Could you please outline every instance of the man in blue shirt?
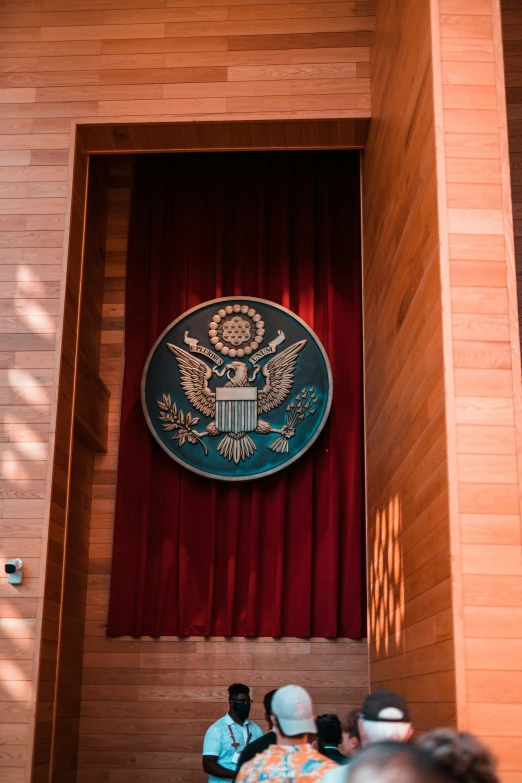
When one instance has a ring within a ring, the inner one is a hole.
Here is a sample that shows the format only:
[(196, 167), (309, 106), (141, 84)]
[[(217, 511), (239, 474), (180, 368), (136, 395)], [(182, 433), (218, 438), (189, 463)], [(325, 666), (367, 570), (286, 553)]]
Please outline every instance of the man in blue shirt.
[(241, 751), (254, 740), (262, 736), (264, 731), (256, 724), (248, 719), (251, 705), (250, 692), (248, 687), (240, 683), (235, 683), (228, 687), (229, 701), (229, 710), (226, 715), (214, 723), (206, 732), (203, 745), (203, 769), (209, 776), (209, 783), (221, 783), (222, 779), (229, 780), (234, 778)]
[(263, 701), (265, 712), (265, 719), (268, 725), (268, 732), (256, 740), (252, 741), (241, 753), (236, 772), (236, 777), (242, 765), (254, 758), (258, 754), (263, 752), (271, 745), (276, 743), (276, 737), (272, 722), (272, 699), (277, 690), (272, 690), (265, 694)]

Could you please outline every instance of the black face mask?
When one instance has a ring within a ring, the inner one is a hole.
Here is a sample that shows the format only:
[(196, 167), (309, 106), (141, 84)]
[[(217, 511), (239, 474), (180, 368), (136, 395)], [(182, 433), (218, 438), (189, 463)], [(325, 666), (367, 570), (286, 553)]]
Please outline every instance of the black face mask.
[(249, 702), (243, 701), (232, 701), (231, 703), (238, 716), (244, 719), (248, 718), (250, 711), (251, 706)]

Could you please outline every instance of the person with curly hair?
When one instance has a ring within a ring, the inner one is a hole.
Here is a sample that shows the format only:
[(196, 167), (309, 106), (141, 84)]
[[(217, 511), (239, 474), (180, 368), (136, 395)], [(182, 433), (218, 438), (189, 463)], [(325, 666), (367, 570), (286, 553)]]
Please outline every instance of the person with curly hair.
[(429, 732), (422, 736), (416, 743), (417, 747), (429, 753), (442, 776), (451, 783), (499, 783), (499, 778), (496, 771), (496, 761), (491, 753), (474, 735), (445, 728), (441, 728)]

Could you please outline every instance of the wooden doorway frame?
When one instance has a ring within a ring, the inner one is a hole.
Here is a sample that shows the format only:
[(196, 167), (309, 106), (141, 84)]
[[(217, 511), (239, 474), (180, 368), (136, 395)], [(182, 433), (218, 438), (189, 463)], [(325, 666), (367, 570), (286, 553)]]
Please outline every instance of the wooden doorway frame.
[[(95, 158), (105, 155), (142, 153), (304, 150), (359, 150), (364, 147), (369, 127), (369, 119), (345, 119), (266, 121), (118, 123), (111, 122), (73, 123), (67, 220), (68, 232), (65, 239), (60, 306), (61, 320), (57, 343), (58, 382), (54, 390), (53, 410), (54, 454), (48, 475), (50, 503), (44, 545), (46, 549), (42, 575), (45, 587), (37, 607), (37, 638), (40, 646), (35, 656), (34, 674), (37, 685), (33, 723), (29, 733), (33, 747), (28, 755), (27, 778), (51, 782), (55, 773), (55, 759), (64, 738), (57, 735), (57, 724), (66, 717), (60, 705), (59, 689), (77, 687), (80, 701), (82, 669), (78, 669), (78, 682), (61, 681), (61, 664), (65, 638), (70, 632), (70, 618), (64, 619), (64, 605), (71, 600), (67, 583), (70, 506), (74, 454), (79, 442), (94, 453), (104, 451), (107, 433), (109, 392), (98, 375), (96, 352), (88, 349), (96, 343), (96, 287), (103, 256), (100, 250), (104, 235), (103, 208), (91, 209), (102, 170)], [(93, 220), (97, 242), (88, 241), (93, 232)], [(73, 770), (76, 751), (71, 747)]]

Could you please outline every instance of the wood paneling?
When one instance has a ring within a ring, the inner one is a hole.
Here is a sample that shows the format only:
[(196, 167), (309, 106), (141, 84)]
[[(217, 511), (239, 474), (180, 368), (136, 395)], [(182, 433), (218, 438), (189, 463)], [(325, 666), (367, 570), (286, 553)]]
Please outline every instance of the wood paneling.
[(345, 118), (337, 120), (332, 119), (307, 121), (293, 120), (280, 121), (276, 120), (251, 122), (238, 120), (233, 123), (210, 121), (196, 124), (178, 123), (158, 124), (138, 123), (115, 125), (79, 125), (78, 129), (84, 150), (92, 153), (125, 151), (144, 152), (210, 150), (248, 150), (253, 148), (269, 150), (284, 149), (319, 149), (362, 148), (366, 140), (370, 120), (358, 118)]
[[(0, 721), (19, 730), (7, 729), (0, 737), (2, 776), (4, 783), (29, 779), (32, 767), (32, 743), (38, 669), (42, 637), (37, 747), (41, 781), (53, 742), (49, 731), (56, 702), (57, 638), (64, 571), (64, 507), (67, 482), (75, 456), (67, 436), (71, 431), (71, 373), (58, 400), (57, 380), (60, 363), (72, 361), (74, 334), (66, 329), (62, 360), (62, 323), (70, 324), (77, 303), (76, 278), (66, 282), (66, 252), (72, 269), (81, 247), (82, 201), (71, 187), (76, 122), (96, 124), (102, 117), (117, 124), (114, 132), (92, 129), (93, 149), (123, 150), (195, 147), (301, 146), (308, 131), (286, 122), (261, 128), (252, 121), (269, 120), (369, 118), (369, 55), (376, 0), (349, 0), (334, 3), (250, 2), (175, 3), (161, 0), (115, 0), (5, 0), (0, 6), (0, 554), (5, 558), (20, 555), (26, 563), (23, 587), (0, 586), (0, 659), (18, 661), (19, 679), (0, 671)], [(335, 146), (339, 136), (333, 124), (312, 129), (310, 140), (320, 146)], [(186, 123), (174, 132), (180, 141), (172, 145), (170, 135), (152, 121)], [(149, 123), (131, 132), (125, 130), (125, 112), (132, 121)], [(358, 131), (339, 131), (342, 143), (350, 146)], [(55, 452), (62, 461), (50, 485)], [(191, 120), (208, 120), (209, 126), (193, 127)], [(223, 123), (237, 119), (237, 132)], [(37, 655), (32, 669), (33, 643), (37, 639)], [(212, 130), (210, 122), (223, 121)], [(103, 344), (106, 353), (116, 348)]]
[[(82, 779), (167, 781), (200, 776), (197, 750), (205, 724), (219, 715), (231, 665), (251, 677), (257, 702), (264, 687), (298, 677), (310, 687), (320, 709), (359, 702), (364, 688), (362, 645), (316, 641), (106, 640), (104, 632), (108, 590), (122, 349), (125, 230), (129, 193), (129, 161), (112, 162), (101, 356), (103, 378), (112, 395), (108, 410), (108, 454), (92, 463), (90, 448), (104, 435), (93, 431), (89, 449), (73, 435), (74, 367), (78, 356), (78, 302), (83, 226), (85, 150), (110, 151), (362, 146), (366, 129), (357, 122), (370, 116), (370, 82), (375, 116), (364, 161), (366, 398), (372, 681), (400, 689), (411, 702), (418, 728), (456, 722), (492, 740), (506, 781), (521, 777), (518, 621), (522, 610), (520, 514), (522, 399), (498, 0), (381, 0), (371, 67), (369, 62), (375, 7), (373, 0), (326, 3), (211, 3), (127, 0), (4, 0), (0, 15), (0, 549), (3, 557), (21, 555), (26, 564), (23, 588), (0, 587), (0, 704), (2, 776), (7, 783), (29, 780), (36, 723), (36, 781), (48, 780), (52, 762), (55, 780), (74, 781), (77, 743)], [(519, 240), (518, 143), (520, 0), (503, 0), (515, 231)], [(82, 722), (78, 730), (78, 657), (85, 626)], [(68, 513), (92, 496), (92, 516), (88, 567), (86, 515)], [(101, 405), (108, 399), (91, 366)], [(509, 732), (495, 719), (501, 701)], [(75, 152), (72, 132), (83, 122)], [(74, 583), (70, 604), (62, 588)], [(58, 367), (66, 368), (58, 395)]]
[[(0, 101), (7, 104), (10, 117), (31, 121), (25, 130), (30, 150), (34, 151), (34, 119), (43, 118), (111, 116), (117, 118), (140, 115), (144, 118), (181, 115), (278, 115), (291, 118), (304, 111), (307, 116), (369, 116), (369, 81), (367, 68), (376, 0), (353, 0), (333, 3), (215, 4), (208, 8), (196, 6), (170, 7), (162, 0), (149, 9), (145, 3), (120, 3), (100, 2), (100, 10), (89, 10), (87, 0), (72, 0), (61, 11), (48, 10), (44, 1), (40, 12), (1, 13), (0, 24), (0, 52), (4, 65), (0, 83)], [(47, 126), (46, 151), (67, 148), (68, 123)]]
[[(368, 688), (367, 642), (311, 640), (156, 640), (107, 639), (105, 635), (109, 589), (123, 358), (125, 268), (133, 158), (129, 156), (99, 156), (88, 160), (79, 138), (74, 184), (62, 344), (50, 523), (46, 555), (45, 587), (39, 610), (42, 621), (33, 757), (19, 741), (12, 755), (5, 749), (10, 778), (19, 780), (24, 762), (36, 782), (127, 778), (129, 770), (162, 769), (152, 775), (159, 781), (174, 776), (202, 779), (200, 752), (203, 726), (222, 713), (227, 684), (240, 673), (254, 688), (257, 718), (262, 718), (261, 698), (265, 690), (293, 680), (308, 687), (319, 710), (343, 711), (359, 704)], [(11, 656), (16, 663), (0, 669), (0, 673), (17, 699), (29, 701), (32, 667), (23, 654), (32, 653), (33, 626), (17, 628), (12, 622), (9, 630), (21, 637)], [(308, 144), (317, 138), (326, 146), (343, 136), (343, 124), (316, 125)], [(294, 144), (287, 122), (278, 130), (269, 125), (264, 130), (269, 144)], [(40, 547), (13, 539), (29, 570)], [(20, 534), (39, 529), (39, 519), (15, 520), (17, 510), (9, 508)], [(33, 728), (25, 725), (18, 734), (30, 748)], [(102, 720), (96, 729), (90, 717), (107, 717), (115, 729), (110, 734)], [(45, 464), (49, 448), (32, 444)], [(128, 724), (120, 730), (116, 722), (133, 718), (134, 737)], [(16, 461), (5, 461), (5, 471), (17, 471)], [(135, 720), (152, 735), (144, 740)], [(14, 727), (21, 714), (8, 710)], [(234, 142), (242, 145), (246, 137), (240, 131)], [(34, 601), (27, 611), (34, 614), (39, 604)], [(148, 718), (160, 716), (167, 721), (161, 724)], [(88, 723), (80, 726), (80, 710)], [(179, 743), (172, 735), (184, 734)], [(107, 453), (93, 456), (107, 446)]]
[[(505, 93), (499, 0), (484, 0), (478, 13), (476, 0), (459, 0), (458, 9), (448, 0), (438, 0), (432, 3), (435, 114), (437, 131), (438, 187), (444, 332), (447, 437), (449, 458), (451, 539), (454, 584), (453, 595), (457, 684), (457, 709), (459, 725), (479, 734), (498, 756), (502, 780), (518, 780), (522, 774), (521, 729), (517, 722), (511, 723), (507, 738), (494, 719), (497, 701), (520, 703), (519, 677), (522, 663), (515, 628), (522, 604), (517, 585), (522, 574), (521, 501), (521, 374), (511, 211), (505, 98), (515, 99), (517, 92), (513, 85), (520, 37), (517, 20), (522, 21), (522, 3), (505, 0), (504, 33), (508, 88)], [(516, 140), (511, 170), (516, 172)]]
[(502, 16), (506, 95), (509, 139), (511, 182), (511, 190), (513, 209), (513, 221), (516, 263), (519, 322), (522, 317), (522, 0), (509, 2), (501, 2)]
[(123, 358), (125, 273), (132, 167), (131, 156), (120, 156), (111, 160), (108, 196), (108, 220), (101, 342), (100, 376), (110, 390), (108, 452), (96, 455), (94, 465), (83, 668), (82, 707), (79, 747), (79, 782), (139, 780), (148, 769), (148, 779), (157, 783), (174, 779), (205, 782), (201, 767), (201, 743), (207, 726), (225, 712), (226, 686), (239, 677), (253, 688), (254, 716), (263, 726), (262, 697), (267, 690), (293, 681), (308, 688), (318, 711), (346, 712), (351, 706), (359, 706), (368, 688), (367, 642), (287, 639), (183, 639), (166, 637), (159, 640), (120, 638), (112, 639), (105, 636), (110, 582)]
[[(455, 700), (448, 491), (444, 395), (442, 313), (440, 282), (437, 188), (429, 3), (413, 3), (406, 0), (381, 0), (371, 55), (372, 105), (379, 122), (371, 125), (363, 163), (365, 374), (368, 510), (368, 556), (370, 616), (370, 686), (395, 688), (409, 700), (416, 727), (421, 730), (456, 723)], [(467, 336), (471, 328), (464, 318), (460, 323), (461, 337)]]
[[(34, 756), (34, 779), (66, 780), (76, 773), (82, 672), (82, 657), (88, 571), (89, 519), (92, 492), (94, 451), (103, 449), (106, 438), (107, 422), (94, 402), (101, 396), (92, 393), (92, 386), (98, 391), (103, 383), (98, 379), (102, 315), (102, 303), (105, 257), (107, 175), (101, 159), (88, 162), (86, 155), (78, 153), (75, 173), (73, 214), (78, 216), (72, 223), (68, 271), (66, 282), (66, 305), (62, 330), (62, 348), (50, 520), (46, 557), (47, 565), (42, 611), (42, 648), (38, 680)], [(88, 426), (87, 413), (98, 413), (98, 422), (94, 427)], [(85, 400), (86, 379), (90, 379), (90, 400)], [(92, 436), (92, 431), (103, 434), (98, 443)]]
[[(521, 523), (522, 392), (511, 209), (505, 99), (510, 103), (511, 157), (515, 222), (517, 205), (516, 113), (520, 2), (504, 1), (504, 34), (508, 87), (505, 93), (499, 0), (431, 0), (430, 4), (389, 0), (380, 4), (371, 56), (372, 108), (380, 123), (371, 125), (364, 162), (366, 394), (370, 604), (372, 609), (370, 681), (395, 687), (413, 701), (419, 729), (451, 720), (478, 733), (497, 752), (503, 779), (516, 780), (522, 775), (521, 728), (513, 723), (507, 735), (485, 719), (500, 701), (519, 706), (520, 652), (517, 625), (521, 608), (522, 544)], [(416, 712), (419, 699), (426, 701), (428, 708)]]

